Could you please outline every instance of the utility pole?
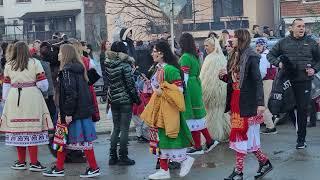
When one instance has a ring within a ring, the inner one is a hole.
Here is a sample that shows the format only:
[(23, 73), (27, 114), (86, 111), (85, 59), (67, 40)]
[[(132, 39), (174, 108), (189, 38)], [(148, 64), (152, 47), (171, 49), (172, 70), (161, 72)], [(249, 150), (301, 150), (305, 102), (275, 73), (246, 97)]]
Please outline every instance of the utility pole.
[(192, 0), (192, 6), (193, 20), (193, 30), (196, 30), (196, 13), (200, 11), (195, 9), (197, 8), (196, 7), (195, 0)]
[(281, 25), (281, 12), (280, 8), (281, 8), (280, 4), (280, 0), (273, 0), (274, 6), (274, 22), (277, 36), (278, 34), (279, 36), (279, 32)]
[(171, 11), (170, 22), (171, 38), (171, 47), (173, 53), (175, 49), (174, 44), (174, 0), (171, 0)]

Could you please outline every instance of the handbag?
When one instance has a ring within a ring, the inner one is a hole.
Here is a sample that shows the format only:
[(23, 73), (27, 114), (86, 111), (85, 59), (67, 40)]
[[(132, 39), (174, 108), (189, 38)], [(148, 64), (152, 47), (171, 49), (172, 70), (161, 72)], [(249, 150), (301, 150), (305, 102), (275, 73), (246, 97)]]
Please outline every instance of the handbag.
[(94, 68), (92, 68), (88, 70), (87, 73), (89, 81), (88, 83), (89, 85), (90, 86), (96, 83), (101, 77)]
[(53, 149), (59, 151), (59, 152), (63, 152), (65, 147), (67, 143), (68, 131), (67, 125), (65, 123), (61, 123), (61, 119), (60, 115), (59, 115), (55, 131), (55, 133), (53, 141)]
[(311, 96), (312, 99), (315, 99), (320, 96), (320, 74), (318, 73), (316, 74), (315, 74), (313, 79), (312, 81)]
[(296, 100), (294, 94), (291, 82), (288, 77), (286, 73), (282, 70), (280, 70), (277, 74), (275, 79), (273, 82), (272, 89), (269, 97), (268, 104), (268, 108), (273, 115), (278, 115), (282, 113), (286, 113), (290, 111), (294, 108), (296, 104)]

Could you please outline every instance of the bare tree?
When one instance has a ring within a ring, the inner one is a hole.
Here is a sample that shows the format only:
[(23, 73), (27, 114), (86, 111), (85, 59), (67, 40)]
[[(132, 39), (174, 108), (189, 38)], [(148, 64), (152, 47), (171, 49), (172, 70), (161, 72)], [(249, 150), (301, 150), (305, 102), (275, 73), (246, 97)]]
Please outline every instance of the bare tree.
[(168, 19), (158, 6), (158, 0), (106, 0), (107, 8), (107, 15), (112, 15), (116, 19), (121, 17), (122, 22), (115, 25), (120, 27), (122, 23), (122, 25), (128, 27), (135, 27), (135, 28), (145, 32), (151, 32), (151, 28), (157, 25), (165, 25)]
[[(144, 36), (151, 33), (156, 32), (162, 32), (169, 29), (169, 25), (170, 19), (162, 11), (158, 5), (160, 0), (106, 0), (106, 7), (107, 15), (112, 16), (114, 21), (114, 19), (121, 19), (121, 23), (113, 22), (119, 27), (123, 26), (126, 27), (135, 27), (137, 30), (134, 35), (135, 37)], [(187, 0), (191, 8), (191, 17), (189, 17), (189, 21), (195, 18), (195, 14), (206, 10), (212, 8), (212, 4), (209, 5), (200, 0)], [(182, 31), (182, 25), (184, 21), (184, 13), (182, 12), (176, 19), (175, 23), (176, 25), (175, 30), (175, 34), (179, 35)], [(199, 7), (196, 11), (195, 7)], [(186, 8), (183, 9), (186, 10)]]

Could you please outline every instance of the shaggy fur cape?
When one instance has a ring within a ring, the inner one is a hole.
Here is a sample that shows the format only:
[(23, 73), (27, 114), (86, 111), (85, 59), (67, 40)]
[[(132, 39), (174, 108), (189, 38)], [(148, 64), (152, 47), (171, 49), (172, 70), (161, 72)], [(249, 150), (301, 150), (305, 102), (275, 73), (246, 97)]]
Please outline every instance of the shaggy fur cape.
[[(226, 92), (227, 84), (221, 81), (218, 76), (220, 69), (226, 68), (227, 64), (227, 60), (223, 54), (219, 44), (216, 43), (215, 47), (215, 51), (211, 53), (206, 57), (200, 73), (200, 78), (202, 82), (203, 96), (204, 103), (207, 111), (207, 115), (206, 117), (207, 123), (207, 127), (213, 138), (219, 141), (227, 141), (229, 137), (230, 129), (230, 117), (228, 114), (224, 113), (225, 109), (226, 102)], [(216, 38), (214, 42), (217, 42)]]

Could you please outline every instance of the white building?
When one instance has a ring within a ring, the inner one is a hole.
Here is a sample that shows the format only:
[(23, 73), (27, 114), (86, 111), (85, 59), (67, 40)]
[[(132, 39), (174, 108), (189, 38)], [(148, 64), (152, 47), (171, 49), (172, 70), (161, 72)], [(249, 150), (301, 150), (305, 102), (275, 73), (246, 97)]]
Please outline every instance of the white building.
[(85, 18), (87, 5), (90, 5), (90, 0), (0, 0), (0, 39), (2, 33), (2, 38), (5, 40), (11, 40), (15, 39), (22, 40), (31, 40), (38, 39), (43, 40), (51, 38), (52, 34), (55, 32), (61, 32), (66, 34), (70, 37), (78, 38), (84, 40), (86, 39), (86, 27)]

